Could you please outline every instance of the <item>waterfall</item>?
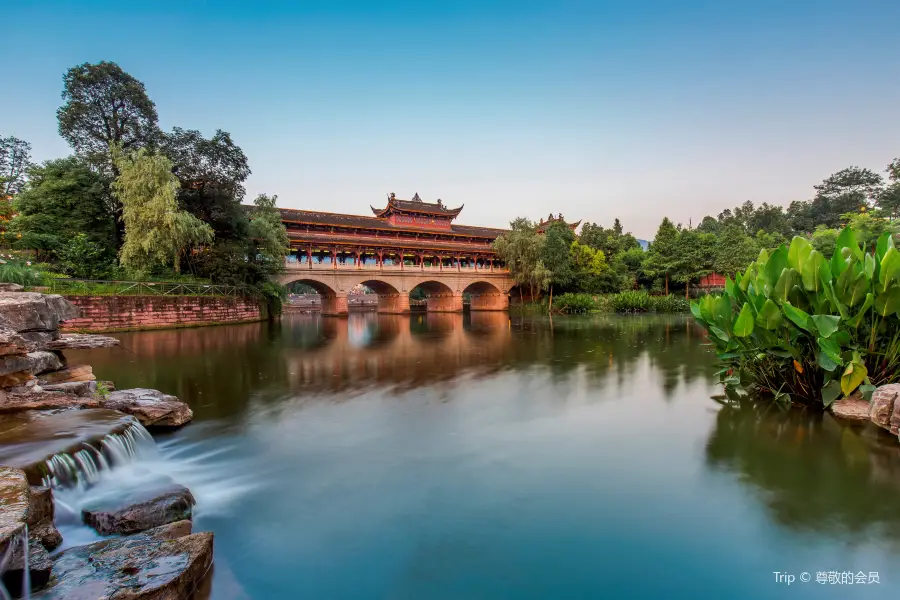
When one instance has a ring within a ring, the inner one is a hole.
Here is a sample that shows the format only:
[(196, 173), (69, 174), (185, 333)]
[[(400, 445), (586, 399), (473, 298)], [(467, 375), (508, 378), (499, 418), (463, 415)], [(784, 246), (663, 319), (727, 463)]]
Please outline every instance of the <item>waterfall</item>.
[[(31, 585), (29, 557), (29, 537), (27, 524), (25, 524), (22, 532), (16, 535), (10, 542), (4, 554), (0, 559), (0, 573), (5, 575), (8, 567), (11, 561), (15, 560), (16, 551), (19, 547), (23, 553), (23, 570), (21, 588), (19, 597), (25, 600), (30, 598)], [(0, 581), (0, 600), (12, 600), (12, 596), (3, 581)]]
[(131, 463), (138, 459), (156, 454), (156, 448), (151, 434), (135, 419), (120, 433), (108, 434), (96, 444), (84, 443), (80, 449), (74, 452), (56, 454), (45, 461), (46, 474), (43, 478), (43, 484), (55, 489), (78, 488), (87, 488), (97, 483), (102, 475), (115, 467)]

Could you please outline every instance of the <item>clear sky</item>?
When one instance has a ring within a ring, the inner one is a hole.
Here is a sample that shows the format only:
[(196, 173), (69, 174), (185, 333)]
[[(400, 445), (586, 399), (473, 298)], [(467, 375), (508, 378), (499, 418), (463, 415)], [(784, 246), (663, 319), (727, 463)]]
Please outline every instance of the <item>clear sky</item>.
[(881, 171), (900, 151), (900, 2), (768, 0), (750, 2), (646, 0), (642, 2), (423, 1), (412, 2), (115, 0), (1, 1), (3, 90), (0, 94), (0, 134), (28, 139), (40, 161), (70, 153), (55, 123), (64, 70), (79, 63), (113, 60), (145, 84), (158, 109), (161, 127), (229, 131), (248, 156), (253, 173), (247, 185), (249, 197), (261, 192), (278, 194), (280, 206), (366, 214), (369, 204), (383, 205), (387, 193), (465, 205), (460, 223), (501, 227), (516, 216), (543, 217), (552, 212), (609, 225), (616, 216), (639, 237), (651, 238), (663, 214), (686, 224), (747, 200), (784, 204), (812, 196), (812, 185), (843, 167), (856, 164)]

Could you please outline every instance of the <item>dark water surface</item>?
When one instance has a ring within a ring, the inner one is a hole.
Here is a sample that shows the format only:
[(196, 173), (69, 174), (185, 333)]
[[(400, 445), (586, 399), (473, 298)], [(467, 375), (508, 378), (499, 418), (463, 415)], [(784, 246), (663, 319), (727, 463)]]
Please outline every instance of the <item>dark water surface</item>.
[[(510, 318), (504, 314), (383, 316), (361, 313), (344, 320), (301, 315), (285, 317), (282, 322), (120, 335), (123, 348), (72, 354), (71, 362), (90, 362), (101, 379), (113, 379), (119, 387), (152, 387), (180, 396), (194, 408), (196, 423), (158, 441), (163, 457), (155, 467), (192, 488), (198, 500), (195, 530), (215, 531), (216, 567), (212, 598), (417, 599), (717, 598), (895, 598), (900, 590), (900, 445), (873, 429), (844, 428), (828, 415), (798, 411), (786, 413), (760, 405), (722, 406), (709, 398), (720, 391), (712, 382), (713, 362), (699, 330), (683, 317)], [(880, 584), (817, 584), (819, 571), (879, 573)], [(792, 586), (776, 582), (775, 570), (798, 577)], [(813, 581), (800, 583), (804, 571)]]

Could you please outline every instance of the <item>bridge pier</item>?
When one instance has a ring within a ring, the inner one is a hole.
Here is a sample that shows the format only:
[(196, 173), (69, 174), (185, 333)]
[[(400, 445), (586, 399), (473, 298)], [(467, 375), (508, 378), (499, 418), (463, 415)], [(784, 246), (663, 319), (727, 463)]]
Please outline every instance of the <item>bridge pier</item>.
[(338, 292), (333, 295), (321, 295), (321, 314), (324, 316), (348, 316), (348, 300), (346, 292)]
[(378, 312), (388, 314), (397, 314), (408, 313), (410, 310), (409, 293), (403, 292), (396, 294), (378, 294)]
[(470, 310), (475, 311), (505, 311), (509, 309), (509, 295), (502, 293), (480, 293), (470, 295)]
[(461, 292), (451, 292), (449, 293), (439, 293), (431, 294), (426, 300), (426, 308), (427, 312), (463, 312), (463, 296)]

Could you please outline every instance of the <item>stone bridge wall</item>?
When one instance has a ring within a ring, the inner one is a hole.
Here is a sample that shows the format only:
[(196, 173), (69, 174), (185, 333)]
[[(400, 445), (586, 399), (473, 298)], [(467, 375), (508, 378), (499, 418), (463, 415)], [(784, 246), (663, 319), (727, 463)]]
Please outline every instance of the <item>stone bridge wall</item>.
[(426, 309), (432, 312), (459, 312), (463, 310), (463, 293), (471, 295), (471, 310), (507, 310), (509, 306), (509, 291), (514, 283), (507, 272), (484, 269), (442, 269), (413, 267), (401, 268), (378, 268), (336, 267), (328, 265), (289, 264), (276, 279), (282, 286), (298, 281), (313, 288), (321, 295), (321, 312), (327, 315), (345, 315), (348, 311), (348, 292), (360, 284), (367, 286), (379, 296), (378, 311), (385, 313), (404, 313), (410, 310), (409, 292), (420, 286), (427, 294)]
[(228, 323), (236, 323), (258, 321), (266, 318), (255, 300), (228, 297), (186, 296), (65, 296), (68, 300), (80, 310), (80, 317), (65, 321), (62, 325), (63, 330), (96, 332), (187, 327)]

